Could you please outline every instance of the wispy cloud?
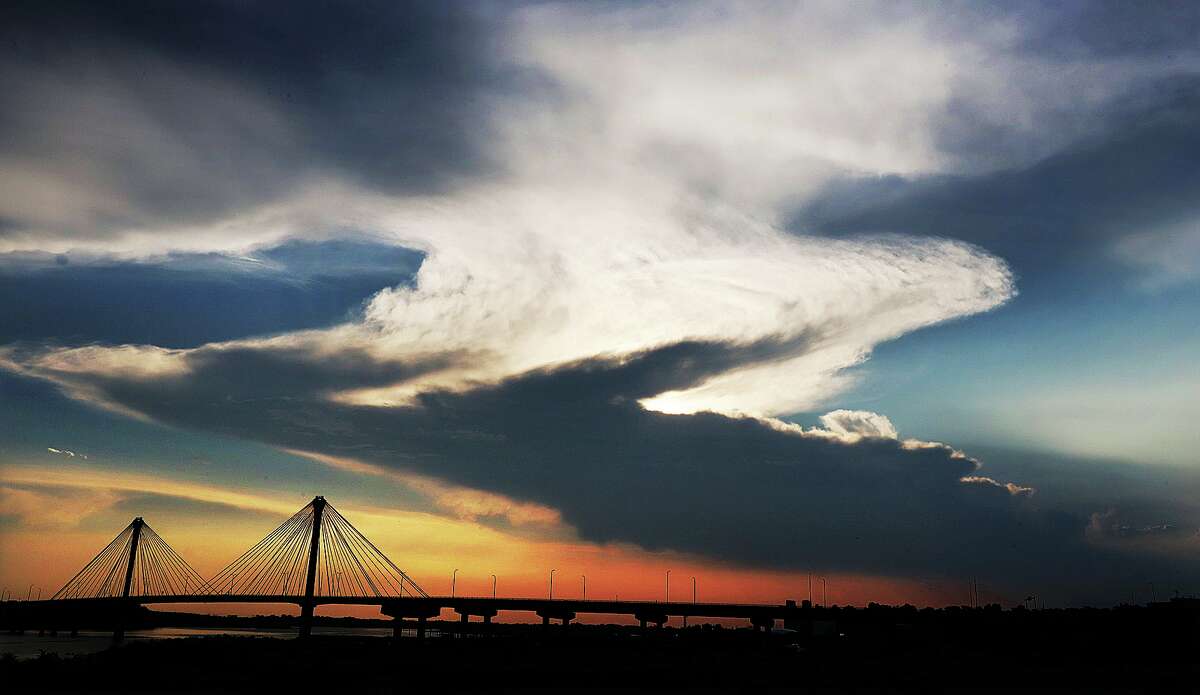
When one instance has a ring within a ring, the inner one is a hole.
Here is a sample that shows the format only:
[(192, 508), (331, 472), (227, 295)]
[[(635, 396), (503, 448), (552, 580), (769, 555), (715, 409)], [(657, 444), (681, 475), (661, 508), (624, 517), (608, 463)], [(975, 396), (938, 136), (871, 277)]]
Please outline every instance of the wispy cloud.
[(371, 463), (347, 456), (338, 456), (284, 448), (287, 453), (307, 458), (338, 469), (365, 475), (392, 479), (429, 497), (435, 506), (457, 518), (472, 521), (490, 518), (502, 518), (514, 526), (535, 525), (545, 527), (553, 527), (562, 524), (561, 514), (557, 510), (541, 505), (518, 501), (505, 496), (483, 490), (451, 485), (432, 477), (403, 472), (397, 468)]

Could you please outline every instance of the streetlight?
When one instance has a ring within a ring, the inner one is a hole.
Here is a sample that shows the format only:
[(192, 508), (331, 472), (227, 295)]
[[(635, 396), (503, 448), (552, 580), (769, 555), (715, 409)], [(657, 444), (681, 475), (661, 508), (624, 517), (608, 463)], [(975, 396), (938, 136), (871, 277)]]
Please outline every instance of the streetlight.
[[(693, 605), (697, 604), (696, 603), (696, 576), (691, 576)], [(683, 627), (687, 629), (688, 623), (688, 617), (689, 617), (686, 613), (683, 617)]]
[(451, 598), (455, 598), (456, 584), (456, 575), (459, 569), (455, 568), (452, 573), (452, 581), (451, 594)]
[(497, 578), (495, 574), (492, 574), (491, 576), (493, 580), (493, 599), (497, 598), (496, 597), (496, 592)]
[(665, 602), (669, 603), (669, 581), (671, 569), (666, 570), (665, 589)]
[(823, 590), (823, 600), (822, 605), (827, 607), (827, 585), (825, 577), (821, 577), (822, 586)]
[(549, 578), (549, 599), (552, 600), (553, 598), (553, 582), (554, 574), (557, 570), (551, 568)]
[(586, 575), (581, 575), (582, 583), (582, 600), (586, 600)]

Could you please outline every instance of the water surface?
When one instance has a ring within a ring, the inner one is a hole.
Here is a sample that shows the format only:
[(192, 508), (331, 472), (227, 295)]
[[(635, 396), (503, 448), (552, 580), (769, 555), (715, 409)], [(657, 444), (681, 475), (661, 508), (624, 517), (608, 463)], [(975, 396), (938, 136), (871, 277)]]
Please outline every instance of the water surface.
[[(37, 631), (27, 631), (24, 635), (0, 633), (0, 654), (11, 653), (19, 659), (35, 658), (44, 653), (56, 653), (61, 657), (98, 652), (108, 648), (112, 643), (112, 633), (108, 631), (81, 631), (74, 637), (68, 632), (59, 632), (56, 636), (48, 632), (39, 636)], [(126, 633), (126, 642), (131, 643), (141, 640), (172, 639), (213, 636), (240, 636), (285, 639), (295, 638), (298, 631), (294, 628), (248, 628), (207, 627), (190, 628), (161, 627), (141, 630), (131, 630)], [(391, 637), (391, 628), (369, 627), (313, 627), (313, 634), (326, 636)]]

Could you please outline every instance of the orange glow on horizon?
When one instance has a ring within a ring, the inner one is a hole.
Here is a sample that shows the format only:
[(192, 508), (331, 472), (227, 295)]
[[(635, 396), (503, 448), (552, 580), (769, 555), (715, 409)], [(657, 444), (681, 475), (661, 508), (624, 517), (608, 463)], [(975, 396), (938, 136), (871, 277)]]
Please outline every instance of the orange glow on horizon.
[[(550, 570), (554, 568), (554, 597), (581, 598), (585, 575), (588, 599), (665, 600), (667, 587), (666, 570), (670, 570), (670, 600), (691, 601), (692, 577), (696, 578), (696, 601), (705, 602), (778, 603), (808, 599), (809, 572), (767, 571), (732, 567), (677, 553), (647, 551), (630, 545), (596, 544), (578, 540), (570, 528), (558, 524), (545, 538), (494, 527), (475, 520), (407, 510), (390, 510), (357, 505), (351, 500), (331, 500), (348, 519), (432, 595), (450, 595), (452, 571), (457, 568), (456, 595), (490, 596), (495, 574), (497, 596), (548, 596)], [(49, 471), (8, 466), (0, 471), (0, 493), (40, 521), (25, 520), (0, 531), (5, 551), (0, 559), (0, 583), (21, 599), (28, 584), (42, 589), (43, 598), (51, 595), (115, 536), (130, 521), (115, 504), (130, 494), (149, 493), (180, 500), (179, 509), (159, 510), (146, 521), (204, 577), (212, 576), (290, 516), (294, 502), (271, 499), (268, 495), (158, 478), (97, 470)], [(870, 601), (935, 606), (965, 600), (948, 594), (943, 584), (848, 574), (825, 574), (829, 603), (863, 605)], [(248, 615), (289, 612), (288, 606), (207, 606), (186, 607), (195, 612)], [(325, 607), (319, 613), (379, 617), (376, 607)], [(822, 603), (820, 571), (813, 578), (813, 602)], [(214, 511), (197, 512), (188, 502), (223, 505)], [(605, 616), (580, 616), (586, 622), (609, 621)], [(515, 614), (502, 619), (529, 619)]]

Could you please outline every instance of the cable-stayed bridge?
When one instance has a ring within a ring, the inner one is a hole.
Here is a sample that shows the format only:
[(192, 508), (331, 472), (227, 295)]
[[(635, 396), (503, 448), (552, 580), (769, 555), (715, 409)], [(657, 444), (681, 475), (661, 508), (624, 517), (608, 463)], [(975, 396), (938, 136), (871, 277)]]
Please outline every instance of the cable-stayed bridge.
[(457, 613), (464, 624), (474, 615), (488, 623), (501, 611), (534, 611), (547, 626), (554, 619), (565, 625), (582, 613), (633, 616), (645, 628), (649, 622), (661, 627), (670, 617), (745, 618), (756, 628), (769, 629), (776, 619), (796, 618), (799, 610), (792, 600), (783, 605), (530, 598), (431, 596), (320, 495), (209, 580), (205, 581), (163, 538), (138, 516), (49, 600), (4, 602), (8, 623), (52, 623), (55, 628), (70, 627), (73, 613), (101, 610), (112, 615), (115, 639), (123, 637), (125, 616), (132, 607), (146, 604), (229, 603), (298, 604), (301, 610), (300, 637), (309, 636), (316, 605), (376, 605), (392, 619), (396, 636), (409, 620), (414, 620), (418, 636), (424, 636), (427, 621), (448, 608)]

